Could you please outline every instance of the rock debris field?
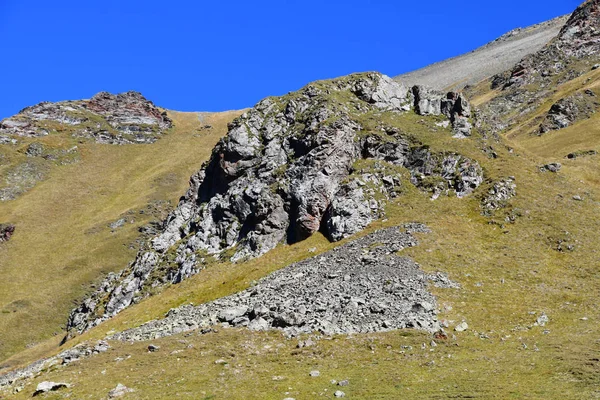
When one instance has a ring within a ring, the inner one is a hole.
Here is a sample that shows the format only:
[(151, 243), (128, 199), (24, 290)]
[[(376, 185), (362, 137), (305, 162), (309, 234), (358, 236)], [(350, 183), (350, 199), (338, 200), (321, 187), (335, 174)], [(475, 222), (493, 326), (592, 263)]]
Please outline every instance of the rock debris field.
[(319, 332), (325, 335), (375, 332), (407, 328), (414, 328), (435, 332), (440, 328), (436, 318), (437, 310), (436, 298), (426, 289), (430, 282), (438, 287), (457, 288), (456, 284), (440, 273), (431, 275), (425, 274), (413, 260), (398, 255), (399, 250), (418, 245), (413, 232), (427, 233), (429, 228), (419, 224), (407, 224), (403, 229), (395, 228), (384, 229), (350, 242), (323, 254), (291, 265), (268, 276), (252, 287), (239, 293), (198, 306), (187, 305), (171, 310), (164, 319), (152, 321), (139, 327), (116, 334), (111, 339), (127, 341), (150, 340), (197, 329), (206, 329), (215, 325), (242, 327), (257, 331), (279, 329), (289, 337), (304, 333)]

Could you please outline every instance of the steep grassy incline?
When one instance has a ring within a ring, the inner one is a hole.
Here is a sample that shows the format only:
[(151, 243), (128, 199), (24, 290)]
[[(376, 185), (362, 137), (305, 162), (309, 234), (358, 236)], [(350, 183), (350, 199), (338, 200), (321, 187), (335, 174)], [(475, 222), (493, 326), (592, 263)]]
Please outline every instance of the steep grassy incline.
[[(175, 205), (188, 184), (189, 177), (209, 155), (214, 145), (226, 131), (226, 125), (238, 113), (207, 114), (170, 112), (169, 116), (174, 120), (175, 127), (154, 144), (115, 146), (89, 142), (77, 143), (80, 156), (77, 163), (52, 167), (46, 179), (15, 200), (0, 203), (0, 221), (16, 225), (16, 231), (10, 241), (0, 245), (0, 358), (4, 359), (55, 335), (54, 344), (63, 336), (64, 322), (73, 304), (87, 292), (91, 283), (102, 277), (108, 272), (121, 269), (130, 262), (139, 246), (137, 239), (142, 235), (138, 230), (152, 222), (161, 221), (169, 210)], [(40, 143), (46, 148), (59, 147), (72, 140), (68, 135), (56, 133), (40, 138), (22, 138), (18, 147), (4, 147), (4, 152), (14, 151), (15, 157), (32, 142)], [(210, 124), (211, 129), (201, 129)]]

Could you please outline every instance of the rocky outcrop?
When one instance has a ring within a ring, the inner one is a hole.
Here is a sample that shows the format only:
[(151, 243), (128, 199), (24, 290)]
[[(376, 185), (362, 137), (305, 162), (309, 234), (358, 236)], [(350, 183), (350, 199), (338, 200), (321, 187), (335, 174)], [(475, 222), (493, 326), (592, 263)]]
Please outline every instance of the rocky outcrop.
[(0, 224), (0, 242), (8, 242), (14, 233), (16, 228), (14, 225), (10, 224)]
[[(417, 245), (417, 240), (408, 232), (395, 228), (388, 228), (363, 237), (323, 254), (289, 266), (261, 280), (252, 287), (242, 292), (195, 307), (187, 305), (171, 310), (164, 319), (150, 322), (139, 327), (114, 335), (111, 339), (128, 341), (149, 340), (197, 329), (207, 329), (216, 324), (237, 327), (246, 327), (252, 330), (280, 330), (290, 337), (303, 333), (320, 332), (326, 335), (375, 332), (412, 327), (434, 332), (440, 329), (436, 319), (437, 307), (435, 297), (429, 293), (427, 287), (430, 282), (439, 287), (458, 287), (441, 274), (429, 275), (422, 272), (414, 261), (396, 254), (403, 249)], [(412, 231), (428, 231), (423, 225), (412, 224), (404, 228)]]
[(13, 143), (20, 137), (39, 137), (48, 135), (53, 132), (68, 132), (76, 137), (91, 138), (101, 143), (118, 144), (145, 143), (153, 143), (168, 129), (172, 126), (171, 120), (167, 117), (166, 112), (159, 110), (154, 104), (143, 97), (140, 93), (130, 92), (114, 95), (102, 91), (89, 100), (57, 102), (59, 103), (44, 102), (37, 105), (25, 108), (16, 115), (0, 122), (0, 138), (5, 138), (0, 142)]
[(591, 117), (600, 105), (596, 100), (596, 96), (593, 91), (588, 90), (583, 93), (577, 93), (560, 100), (551, 107), (540, 127), (539, 133), (540, 135), (552, 130), (559, 130), (567, 127), (580, 120), (587, 119)]
[[(228, 135), (217, 144), (208, 163), (191, 178), (190, 189), (164, 223), (162, 233), (152, 240), (152, 250), (139, 253), (130, 267), (118, 274), (111, 274), (94, 294), (73, 311), (68, 322), (69, 329), (82, 331), (94, 326), (144, 297), (149, 288), (178, 282), (203, 270), (207, 257), (228, 257), (234, 262), (262, 255), (282, 243), (295, 243), (320, 230), (333, 241), (352, 235), (383, 215), (385, 202), (400, 191), (400, 179), (394, 169), (405, 168), (410, 171), (412, 183), (431, 192), (434, 199), (444, 193), (464, 197), (478, 187), (484, 179), (482, 169), (476, 161), (452, 152), (435, 152), (392, 126), (384, 126), (375, 131), (364, 131), (362, 122), (365, 115), (409, 112), (414, 104), (413, 91), (377, 73), (367, 73), (311, 84), (300, 91), (280, 98), (268, 98), (230, 124)], [(440, 100), (440, 109), (451, 116), (468, 114), (468, 103), (459, 95)], [(362, 160), (371, 160), (380, 164), (357, 172), (355, 165)]]
[(33, 378), (43, 371), (53, 367), (60, 367), (89, 357), (96, 354), (106, 352), (110, 347), (107, 342), (102, 340), (95, 343), (96, 344), (83, 343), (62, 352), (55, 356), (40, 360), (23, 368), (14, 370), (0, 375), (0, 389), (25, 379)]
[(413, 91), (415, 102), (415, 111), (421, 115), (446, 115), (451, 122), (453, 129), (454, 137), (459, 138), (465, 138), (471, 136), (471, 132), (472, 126), (469, 120), (471, 116), (471, 108), (469, 102), (462, 93), (450, 92), (445, 94), (423, 86), (414, 86)]
[[(572, 14), (557, 36), (539, 51), (524, 58), (510, 70), (495, 76), (492, 80), (492, 89), (501, 89), (501, 93), (489, 102), (482, 106), (479, 113), (478, 125), (485, 135), (496, 135), (521, 118), (537, 109), (550, 97), (557, 86), (578, 77), (594, 68), (600, 52), (600, 0), (592, 0), (584, 3)], [(566, 115), (562, 115), (559, 109), (556, 114), (552, 111), (536, 133), (543, 133), (551, 129), (558, 129), (568, 123), (572, 123)], [(558, 104), (558, 108), (568, 104)]]
[(507, 178), (501, 179), (493, 183), (487, 194), (483, 198), (481, 204), (483, 215), (490, 215), (494, 211), (506, 207), (510, 199), (516, 196), (516, 192), (517, 186), (514, 177), (509, 177)]

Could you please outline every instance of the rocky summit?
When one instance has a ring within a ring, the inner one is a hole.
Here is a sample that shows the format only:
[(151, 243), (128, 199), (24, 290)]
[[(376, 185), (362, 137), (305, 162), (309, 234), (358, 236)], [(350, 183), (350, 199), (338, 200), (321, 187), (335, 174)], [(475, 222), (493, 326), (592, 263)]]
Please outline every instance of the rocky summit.
[(146, 99), (138, 92), (129, 92), (116, 95), (105, 92), (100, 92), (89, 100), (69, 101), (55, 103), (47, 102), (25, 108), (16, 115), (0, 121), (0, 143), (16, 143), (19, 137), (42, 137), (53, 133), (67, 131), (73, 136), (79, 138), (90, 138), (100, 143), (117, 144), (152, 143), (163, 133), (172, 126), (171, 120), (167, 117), (166, 112), (160, 110), (151, 102)]
[[(67, 327), (80, 332), (89, 329), (146, 296), (147, 288), (181, 281), (203, 269), (208, 257), (228, 257), (234, 262), (263, 255), (281, 243), (295, 243), (321, 230), (331, 241), (338, 241), (362, 230), (373, 221), (384, 216), (386, 202), (401, 191), (398, 168), (409, 169), (412, 184), (432, 193), (432, 199), (448, 192), (460, 197), (468, 195), (483, 182), (483, 172), (478, 162), (455, 152), (436, 153), (423, 146), (416, 137), (384, 121), (408, 114), (435, 117), (438, 125), (453, 126), (451, 132), (441, 133), (463, 138), (470, 134), (470, 104), (460, 93), (445, 94), (422, 87), (408, 88), (379, 73), (366, 73), (312, 84), (295, 93), (279, 98), (267, 98), (230, 124), (227, 136), (217, 144), (208, 163), (191, 178), (190, 189), (164, 223), (162, 233), (152, 240), (152, 250), (140, 252), (132, 265), (119, 274), (111, 274), (94, 294), (72, 312)], [(360, 161), (370, 161), (369, 168), (358, 168)]]

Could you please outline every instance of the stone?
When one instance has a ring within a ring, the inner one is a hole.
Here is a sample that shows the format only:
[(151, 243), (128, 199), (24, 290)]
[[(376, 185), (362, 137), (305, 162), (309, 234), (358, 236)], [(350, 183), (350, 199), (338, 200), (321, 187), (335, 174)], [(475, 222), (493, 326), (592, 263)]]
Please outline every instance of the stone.
[(546, 326), (549, 322), (550, 320), (548, 316), (544, 313), (538, 317), (536, 321), (537, 325), (542, 327)]
[(514, 177), (508, 177), (494, 182), (491, 188), (481, 202), (482, 214), (489, 215), (494, 211), (506, 207), (511, 199), (516, 196), (516, 192), (517, 186)]
[(552, 130), (559, 130), (567, 127), (578, 121), (590, 118), (596, 111), (600, 107), (600, 103), (595, 99), (595, 93), (591, 90), (587, 92), (579, 92), (565, 98), (561, 99), (552, 105), (540, 126), (539, 131), (540, 136)]
[(243, 316), (247, 313), (248, 309), (248, 307), (244, 306), (240, 306), (238, 307), (233, 307), (226, 309), (221, 312), (220, 312), (218, 316), (219, 320), (226, 322), (231, 322), (237, 318)]
[(338, 386), (347, 386), (349, 385), (349, 381), (347, 380), (342, 380), (337, 383)]
[(461, 323), (455, 327), (455, 331), (458, 332), (464, 332), (464, 331), (468, 330), (469, 327), (467, 323), (465, 322), (463, 322)]
[(155, 345), (151, 344), (149, 345), (148, 346), (148, 351), (151, 352), (156, 352), (160, 350), (160, 346)]
[(36, 390), (33, 395), (33, 396), (37, 396), (41, 394), (59, 390), (64, 388), (68, 388), (71, 386), (67, 383), (61, 383), (46, 381), (45, 381), (38, 384)]
[(311, 371), (309, 375), (312, 377), (318, 377), (320, 376), (320, 372), (317, 370), (313, 370), (315, 371)]
[[(48, 121), (58, 123), (72, 132), (73, 136), (81, 138), (90, 138), (100, 143), (111, 144), (127, 144), (152, 143), (172, 126), (172, 122), (165, 113), (137, 92), (129, 92), (116, 95), (105, 92), (100, 92), (88, 100), (60, 102), (56, 103), (44, 102), (24, 109), (14, 116), (0, 122), (0, 134), (4, 137), (39, 137), (46, 136), (51, 133), (44, 127), (44, 123)], [(40, 144), (34, 143), (28, 147), (26, 154), (31, 157), (36, 157), (42, 154), (44, 148)]]
[(561, 170), (562, 166), (560, 163), (550, 163), (539, 167), (539, 168), (541, 172), (548, 172), (557, 173)]
[(124, 385), (120, 383), (115, 387), (115, 388), (110, 391), (109, 391), (108, 395), (109, 399), (117, 398), (122, 397), (129, 393), (134, 392), (134, 390), (129, 388)]
[(342, 398), (345, 397), (345, 393), (343, 391), (339, 391), (339, 390), (334, 393), (334, 397), (338, 398)]
[(12, 237), (14, 233), (16, 228), (15, 225), (9, 224), (0, 224), (0, 243), (9, 241), (11, 237)]
[[(112, 335), (110, 339), (126, 341), (153, 340), (202, 327), (207, 328), (220, 322), (226, 314), (230, 320), (235, 314), (238, 318), (248, 320), (247, 328), (253, 330), (279, 330), (289, 337), (318, 332), (325, 335), (378, 332), (412, 327), (433, 333), (441, 330), (437, 318), (437, 306), (435, 298), (427, 289), (430, 283), (442, 288), (457, 288), (456, 284), (442, 274), (424, 274), (413, 260), (398, 254), (402, 249), (418, 245), (416, 238), (400, 228), (387, 228), (354, 240), (332, 250), (286, 267), (258, 281), (251, 287), (238, 293), (196, 306), (184, 305), (170, 311), (164, 319), (152, 321), (133, 329)], [(412, 223), (407, 225), (411, 231), (428, 232), (428, 228), (420, 224)], [(313, 340), (307, 339), (298, 343), (298, 348), (314, 345)], [(237, 318), (229, 324), (235, 326), (245, 326), (236, 324)]]

